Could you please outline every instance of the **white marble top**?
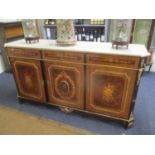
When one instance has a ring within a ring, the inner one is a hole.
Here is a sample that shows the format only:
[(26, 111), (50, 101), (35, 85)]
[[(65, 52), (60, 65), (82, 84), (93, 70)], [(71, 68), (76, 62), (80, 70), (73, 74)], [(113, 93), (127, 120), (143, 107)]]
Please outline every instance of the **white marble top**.
[(123, 55), (130, 56), (134, 56), (145, 57), (149, 55), (149, 54), (144, 45), (136, 44), (129, 44), (129, 45), (128, 49), (124, 48), (118, 49), (113, 49), (111, 43), (95, 42), (87, 42), (79, 41), (73, 46), (63, 46), (57, 45), (55, 40), (51, 40), (41, 39), (40, 38), (39, 43), (27, 44), (26, 43), (24, 39), (20, 40), (8, 43), (5, 44), (5, 47), (23, 48), (38, 49), (44, 50), (59, 51), (67, 51), (85, 53), (93, 53), (106, 54)]
[(0, 23), (6, 24), (10, 23), (21, 22), (21, 20), (15, 19), (0, 19)]

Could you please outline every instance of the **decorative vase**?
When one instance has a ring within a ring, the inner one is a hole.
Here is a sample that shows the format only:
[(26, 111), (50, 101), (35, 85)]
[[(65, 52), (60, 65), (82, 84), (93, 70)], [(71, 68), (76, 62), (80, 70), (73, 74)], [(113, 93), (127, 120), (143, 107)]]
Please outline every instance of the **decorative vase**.
[(39, 42), (39, 36), (37, 28), (36, 21), (35, 19), (23, 19), (22, 21), (22, 25), (24, 33), (24, 35), (26, 43), (34, 43)]
[(56, 20), (57, 30), (57, 44), (62, 45), (74, 45), (76, 42), (75, 35), (74, 24), (73, 19), (58, 19)]
[(126, 46), (128, 49), (128, 47), (130, 36), (132, 21), (133, 20), (127, 19), (115, 19), (117, 20), (113, 20), (113, 32), (112, 43), (112, 47), (115, 47), (116, 49), (121, 46)]

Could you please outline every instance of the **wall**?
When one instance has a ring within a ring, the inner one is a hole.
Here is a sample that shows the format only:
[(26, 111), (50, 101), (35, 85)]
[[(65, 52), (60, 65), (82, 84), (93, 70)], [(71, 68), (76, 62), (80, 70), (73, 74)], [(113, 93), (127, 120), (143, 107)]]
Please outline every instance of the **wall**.
[(44, 28), (43, 29), (44, 24), (44, 20), (42, 19), (37, 19), (37, 22), (39, 34), (40, 38), (42, 39), (46, 38), (46, 36)]
[(155, 72), (155, 27), (154, 30), (152, 41), (151, 44), (151, 48), (154, 49), (152, 60), (153, 62), (153, 66), (151, 67), (151, 71), (154, 72)]
[(153, 63), (152, 68), (151, 66), (151, 71), (154, 72), (155, 72), (155, 50), (154, 50), (152, 59)]
[(4, 72), (4, 66), (1, 54), (0, 55), (0, 73)]

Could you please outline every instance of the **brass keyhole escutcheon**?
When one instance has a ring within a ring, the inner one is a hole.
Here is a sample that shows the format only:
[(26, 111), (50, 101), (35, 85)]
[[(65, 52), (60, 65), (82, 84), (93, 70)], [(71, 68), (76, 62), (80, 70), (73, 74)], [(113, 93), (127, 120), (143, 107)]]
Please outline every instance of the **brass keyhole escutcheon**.
[(60, 89), (60, 90), (64, 95), (68, 95), (68, 94), (70, 91), (70, 87), (68, 82), (64, 80), (62, 80), (59, 85)]

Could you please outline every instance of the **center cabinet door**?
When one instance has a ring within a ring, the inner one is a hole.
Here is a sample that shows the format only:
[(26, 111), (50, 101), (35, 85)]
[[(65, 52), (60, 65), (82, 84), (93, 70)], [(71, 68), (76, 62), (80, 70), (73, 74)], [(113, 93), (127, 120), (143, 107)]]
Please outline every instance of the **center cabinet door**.
[(91, 66), (87, 66), (87, 95), (86, 108), (89, 112), (90, 111), (110, 116), (115, 117), (124, 118), (122, 119), (127, 119), (129, 118), (131, 103), (132, 105), (132, 97), (134, 89), (134, 87), (136, 79), (137, 71), (135, 70), (122, 68), (112, 67), (108, 67), (89, 65)]
[(51, 61), (46, 61), (45, 64), (46, 75), (47, 81), (48, 92), (49, 102), (56, 104), (65, 106), (73, 108), (83, 109), (84, 107), (84, 69), (83, 65), (79, 64), (69, 63), (58, 61), (53, 62)]

